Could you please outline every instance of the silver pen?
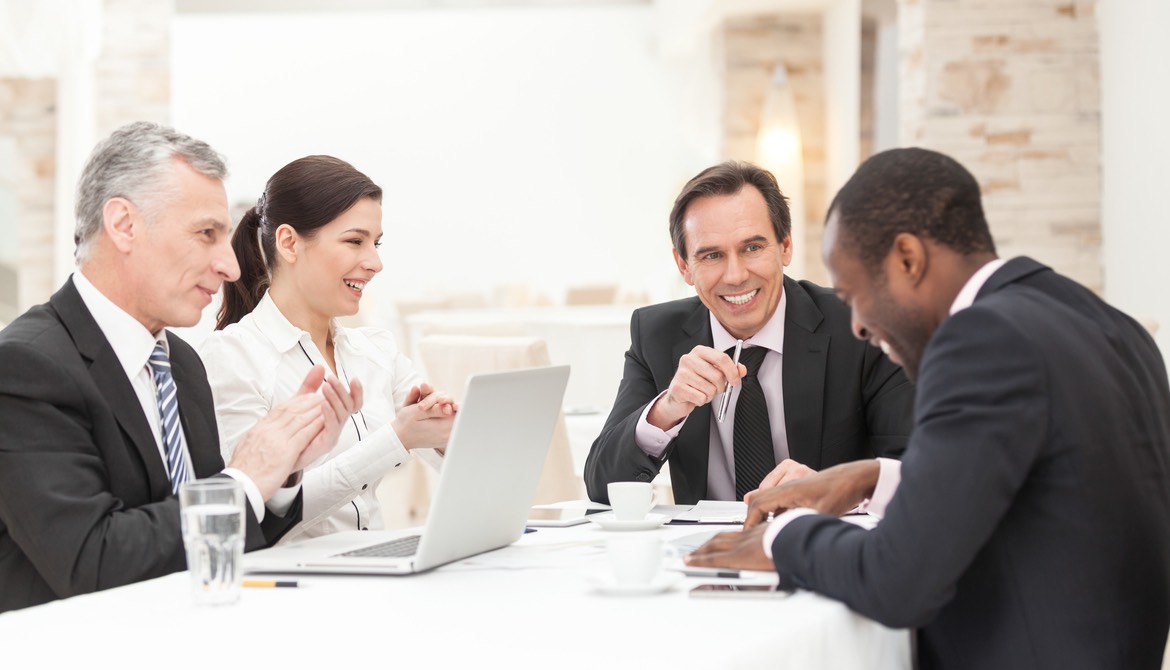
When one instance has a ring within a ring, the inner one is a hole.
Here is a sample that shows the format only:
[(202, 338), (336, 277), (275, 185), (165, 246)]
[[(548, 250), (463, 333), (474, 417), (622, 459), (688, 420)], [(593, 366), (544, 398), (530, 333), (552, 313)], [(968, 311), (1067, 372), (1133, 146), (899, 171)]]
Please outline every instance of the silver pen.
[[(721, 423), (724, 421), (729, 403), (732, 385), (729, 381), (726, 385), (717, 415), (717, 421)], [(743, 343), (742, 339), (737, 340), (733, 356), (733, 364), (738, 366), (739, 359)]]

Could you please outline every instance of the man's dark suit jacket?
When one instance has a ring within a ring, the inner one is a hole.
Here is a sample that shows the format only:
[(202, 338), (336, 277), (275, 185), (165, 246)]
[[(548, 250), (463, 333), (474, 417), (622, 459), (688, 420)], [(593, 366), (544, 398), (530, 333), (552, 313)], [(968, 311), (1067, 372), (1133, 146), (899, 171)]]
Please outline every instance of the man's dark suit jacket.
[(891, 627), (917, 627), (920, 668), (1072, 669), (1159, 668), (1170, 621), (1170, 391), (1162, 356), (1146, 330), (1076, 283), (1025, 257), (1008, 262), (988, 279), (972, 306), (943, 321), (926, 348), (917, 385), (915, 428), (903, 460), (901, 482), (881, 523), (871, 532), (826, 516), (799, 517), (782, 529), (772, 547), (781, 582), (822, 592)]
[[(852, 336), (850, 311), (829, 289), (784, 277), (784, 290), (787, 295), (782, 372), (785, 424), (791, 458), (816, 470), (854, 460), (882, 456), (897, 458), (904, 449), (912, 423), (913, 388), (901, 370), (877, 350)], [(664, 462), (646, 455), (635, 443), (635, 427), (645, 407), (670, 385), (681, 357), (698, 345), (713, 346), (710, 313), (697, 297), (637, 309), (631, 319), (631, 349), (626, 353), (624, 372), (615, 403), (603, 429), (591, 449), (585, 465), (585, 479), (590, 499), (608, 503), (607, 483), (618, 481), (652, 481)], [(666, 451), (675, 503), (687, 505), (706, 498), (712, 411), (711, 404), (696, 408)]]
[[(0, 612), (148, 579), (186, 569), (178, 500), (170, 491), (171, 486), (160, 452), (134, 390), (114, 352), (70, 280), (46, 304), (34, 307), (0, 332)], [(182, 340), (168, 332), (172, 369), (178, 391), (182, 425), (196, 478), (214, 476), (223, 469), (211, 393), (200, 357)], [(259, 548), (277, 539), (300, 519), (300, 495), (284, 518), (267, 512), (262, 528), (247, 504), (246, 549)]]

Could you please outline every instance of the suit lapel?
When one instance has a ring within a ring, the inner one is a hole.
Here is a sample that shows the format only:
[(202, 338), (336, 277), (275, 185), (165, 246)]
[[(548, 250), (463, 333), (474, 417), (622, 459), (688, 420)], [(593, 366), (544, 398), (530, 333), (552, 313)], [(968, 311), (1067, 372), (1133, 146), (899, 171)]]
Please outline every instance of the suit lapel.
[(214, 422), (207, 417), (213, 413), (212, 409), (203, 405), (194, 391), (198, 384), (206, 384), (206, 377), (195, 370), (195, 366), (188, 364), (186, 353), (175, 343), (181, 339), (168, 331), (171, 355), (172, 373), (174, 377), (178, 396), (180, 419), (195, 478), (204, 478), (223, 470), (222, 458), (217, 449), (201, 448), (201, 445), (219, 445)]
[[(709, 404), (695, 409), (687, 419), (675, 442), (670, 458), (678, 461), (678, 467), (671, 469), (672, 487), (680, 488), (680, 499), (691, 499), (684, 495), (688, 490), (696, 501), (706, 496), (709, 458), (711, 409)], [(684, 322), (682, 327), (683, 337), (675, 343), (671, 356), (673, 369), (677, 371), (677, 361), (697, 345), (713, 346), (709, 311), (696, 299), (696, 309)], [(686, 473), (694, 473), (696, 481), (687, 481)]]
[(787, 294), (787, 305), (784, 324), (784, 351), (782, 357), (782, 378), (784, 413), (790, 458), (815, 469), (820, 469), (822, 457), (823, 410), (825, 378), (830, 340), (830, 334), (815, 332), (824, 317), (803, 287), (786, 276), (784, 289)]
[(710, 313), (699, 300), (695, 299), (695, 310), (682, 322), (682, 336), (675, 342), (669, 359), (672, 369), (676, 370), (679, 358), (688, 353), (696, 346), (701, 344), (709, 347), (713, 345), (713, 338), (710, 326)]
[(50, 300), (50, 304), (72, 339), (79, 352), (89, 363), (89, 372), (96, 386), (100, 389), (125, 436), (139, 454), (148, 476), (151, 499), (159, 500), (170, 494), (170, 484), (159, 449), (143, 411), (142, 406), (119, 360), (70, 279)]

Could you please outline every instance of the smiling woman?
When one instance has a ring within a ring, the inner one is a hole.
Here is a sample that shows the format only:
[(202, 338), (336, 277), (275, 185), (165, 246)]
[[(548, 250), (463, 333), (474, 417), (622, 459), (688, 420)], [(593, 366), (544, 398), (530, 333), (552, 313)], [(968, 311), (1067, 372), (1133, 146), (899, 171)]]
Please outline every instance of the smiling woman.
[(286, 541), (343, 530), (382, 528), (381, 514), (375, 492), (383, 475), (405, 463), (415, 448), (435, 467), (442, 463), (437, 451), (445, 447), (456, 408), (448, 396), (432, 391), (385, 331), (374, 328), (344, 328), (335, 318), (356, 314), (366, 285), (384, 268), (378, 250), (382, 234), (382, 190), (347, 162), (328, 156), (307, 156), (285, 166), (269, 179), (262, 197), (242, 218), (232, 241), (240, 266), (240, 280), (228, 284), (217, 327), (200, 348), (214, 395), (222, 449), (230, 455), (248, 429), (275, 404), (296, 393), (307, 370), (320, 364), (346, 385), (368, 389), (365, 406), (349, 419), (334, 450), (304, 472), (304, 522), (282, 539)]

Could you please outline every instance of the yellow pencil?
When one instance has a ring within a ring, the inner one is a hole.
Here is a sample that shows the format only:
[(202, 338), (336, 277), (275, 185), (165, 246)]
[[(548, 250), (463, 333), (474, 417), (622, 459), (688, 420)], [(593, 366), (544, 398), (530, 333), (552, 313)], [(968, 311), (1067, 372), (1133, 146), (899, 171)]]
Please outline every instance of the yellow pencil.
[(243, 580), (243, 586), (249, 588), (273, 588), (288, 587), (293, 588), (298, 587), (298, 582), (294, 581), (259, 580), (258, 580)]

